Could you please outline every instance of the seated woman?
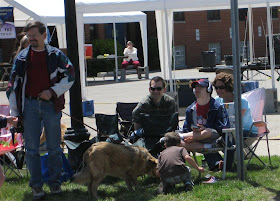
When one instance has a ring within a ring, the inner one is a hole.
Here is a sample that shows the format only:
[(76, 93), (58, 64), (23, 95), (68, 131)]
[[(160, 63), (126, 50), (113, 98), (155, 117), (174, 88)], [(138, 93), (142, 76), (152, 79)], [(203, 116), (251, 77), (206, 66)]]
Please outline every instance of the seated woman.
[[(222, 72), (218, 74), (217, 73), (216, 77), (213, 82), (213, 85), (216, 91), (218, 96), (214, 98), (221, 104), (233, 102), (234, 101), (233, 84), (233, 75)], [(250, 106), (247, 100), (241, 97), (242, 116), (243, 132), (243, 136), (245, 137), (257, 135), (258, 131), (256, 127), (254, 125), (252, 128), (251, 133), (250, 130), (253, 123), (253, 120), (251, 115)]]
[(138, 79), (141, 79), (141, 74), (139, 72), (138, 67), (141, 66), (139, 60), (138, 62), (137, 52), (137, 48), (133, 47), (133, 43), (130, 41), (128, 41), (127, 44), (126, 48), (124, 50), (123, 54), (129, 58), (124, 58), (122, 63), (121, 66), (121, 67), (126, 69), (128, 65), (133, 65), (134, 67), (137, 71), (138, 75)]

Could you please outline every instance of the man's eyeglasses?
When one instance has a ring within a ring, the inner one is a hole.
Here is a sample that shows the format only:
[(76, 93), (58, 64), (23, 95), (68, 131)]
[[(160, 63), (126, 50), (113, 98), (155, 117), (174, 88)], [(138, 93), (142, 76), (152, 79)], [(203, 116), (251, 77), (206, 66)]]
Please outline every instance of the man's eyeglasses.
[(214, 86), (215, 89), (218, 90), (216, 89), (221, 89), (221, 90), (226, 88), (224, 87), (226, 86)]
[(150, 87), (150, 90), (155, 91), (155, 90), (160, 91), (164, 88), (162, 87), (157, 87), (153, 88), (155, 87)]
[(29, 35), (27, 34), (26, 36), (28, 39), (32, 38), (36, 38), (41, 35), (39, 34), (35, 34)]

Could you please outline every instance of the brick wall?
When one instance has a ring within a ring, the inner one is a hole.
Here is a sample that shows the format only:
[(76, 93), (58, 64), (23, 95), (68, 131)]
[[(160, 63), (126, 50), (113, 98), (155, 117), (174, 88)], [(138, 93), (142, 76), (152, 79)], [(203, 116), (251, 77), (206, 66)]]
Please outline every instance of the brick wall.
[[(185, 12), (185, 23), (174, 23), (174, 31), (175, 45), (186, 45), (186, 58), (187, 66), (193, 67), (197, 66), (201, 66), (201, 52), (207, 50), (208, 50), (208, 43), (221, 43), (221, 57), (223, 61), (224, 55), (232, 54), (232, 42), (229, 31), (231, 26), (231, 21), (230, 10), (221, 10), (220, 13), (221, 20), (217, 21), (207, 21), (207, 11), (191, 12)], [(267, 27), (266, 18), (266, 8), (257, 8), (253, 10), (253, 25), (255, 53), (255, 57), (266, 56), (266, 50), (265, 37), (263, 31), (261, 37), (258, 36), (258, 26)], [(245, 21), (240, 21), (239, 25), (240, 37), (240, 41), (243, 41), (245, 38)], [(273, 18), (274, 33), (279, 33), (279, 20)], [(196, 28), (200, 30), (200, 39), (198, 42), (195, 38), (195, 32)]]
[[(221, 20), (208, 22), (207, 17), (207, 11), (197, 11), (185, 12), (185, 22), (174, 22), (174, 42), (175, 46), (185, 45), (186, 49), (186, 66), (191, 67), (201, 66), (201, 52), (208, 50), (208, 43), (221, 43), (221, 58), (223, 61), (223, 55), (232, 55), (232, 42), (229, 31), (231, 26), (231, 19), (230, 10), (220, 10), (220, 16)], [(265, 35), (262, 29), (262, 35), (260, 38), (258, 35), (258, 26), (264, 27), (267, 33), (266, 8), (253, 8), (253, 22), (254, 42), (254, 46), (255, 56), (258, 57), (266, 56), (266, 48)], [(147, 21), (148, 19), (148, 38), (152, 35), (156, 35), (155, 16), (153, 12), (148, 12)], [(239, 24), (240, 34), (240, 41), (243, 41), (245, 37), (245, 22), (241, 20)], [(272, 19), (273, 27), (273, 33), (280, 33), (280, 24), (279, 19)], [(197, 41), (195, 35), (195, 30), (199, 28), (200, 34), (200, 39), (201, 40)]]

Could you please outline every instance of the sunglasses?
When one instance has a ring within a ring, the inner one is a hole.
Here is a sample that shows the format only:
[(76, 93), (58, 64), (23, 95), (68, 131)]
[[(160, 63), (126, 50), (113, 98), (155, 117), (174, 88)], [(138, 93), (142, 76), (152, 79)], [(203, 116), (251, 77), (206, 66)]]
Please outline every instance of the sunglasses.
[(153, 88), (155, 87), (150, 87), (150, 90), (153, 91), (158, 90), (156, 91), (160, 91), (164, 88), (162, 87), (157, 87)]
[(221, 90), (226, 88), (224, 87), (226, 86), (214, 86), (215, 89), (218, 90), (216, 89), (221, 89)]

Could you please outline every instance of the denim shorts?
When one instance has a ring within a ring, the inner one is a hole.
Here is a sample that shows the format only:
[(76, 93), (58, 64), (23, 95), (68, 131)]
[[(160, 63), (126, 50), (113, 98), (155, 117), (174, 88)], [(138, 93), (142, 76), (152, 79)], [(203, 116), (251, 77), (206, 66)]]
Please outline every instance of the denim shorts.
[(204, 139), (198, 142), (201, 142), (199, 143), (207, 144), (207, 143), (211, 144), (217, 139), (221, 136), (220, 135), (215, 129), (210, 129), (212, 130), (212, 134), (211, 137), (207, 138), (208, 139)]
[(185, 184), (189, 183), (192, 184), (190, 170), (189, 166), (186, 172), (186, 173), (179, 175), (178, 175), (171, 177), (166, 178), (161, 181), (166, 184), (173, 185), (183, 182)]

